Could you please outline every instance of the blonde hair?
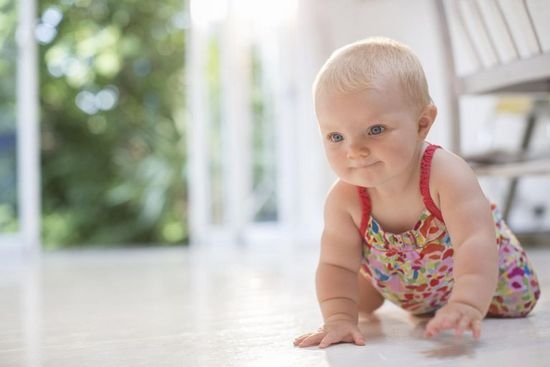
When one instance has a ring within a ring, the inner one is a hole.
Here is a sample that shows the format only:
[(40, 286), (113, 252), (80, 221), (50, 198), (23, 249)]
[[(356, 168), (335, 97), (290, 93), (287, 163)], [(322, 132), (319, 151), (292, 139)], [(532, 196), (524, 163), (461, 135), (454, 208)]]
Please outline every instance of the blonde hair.
[(313, 90), (315, 101), (321, 92), (338, 93), (346, 94), (359, 92), (369, 89), (382, 89), (377, 83), (390, 79), (397, 80), (402, 88), (404, 95), (413, 107), (423, 108), (430, 103), (431, 99), (425, 75), (419, 59), (409, 47), (389, 38), (377, 37), (372, 37), (352, 43), (336, 50), (323, 65), (318, 74), (313, 85)]

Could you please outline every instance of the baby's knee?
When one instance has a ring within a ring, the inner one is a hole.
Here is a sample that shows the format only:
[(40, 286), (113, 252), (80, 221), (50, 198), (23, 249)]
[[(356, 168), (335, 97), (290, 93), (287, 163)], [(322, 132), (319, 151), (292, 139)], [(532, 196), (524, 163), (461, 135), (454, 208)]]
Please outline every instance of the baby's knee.
[(532, 288), (519, 292), (512, 292), (502, 295), (497, 294), (493, 298), (487, 316), (492, 317), (503, 317), (508, 318), (525, 317), (532, 311), (535, 306), (540, 295), (540, 290), (538, 288)]

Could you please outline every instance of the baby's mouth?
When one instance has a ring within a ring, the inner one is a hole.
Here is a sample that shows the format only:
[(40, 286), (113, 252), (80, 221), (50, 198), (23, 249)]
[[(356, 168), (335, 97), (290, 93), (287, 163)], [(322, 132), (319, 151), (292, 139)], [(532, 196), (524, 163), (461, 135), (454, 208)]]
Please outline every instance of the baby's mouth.
[(350, 165), (350, 168), (359, 169), (372, 167), (378, 163), (378, 161), (373, 161), (375, 162), (367, 162), (355, 163)]

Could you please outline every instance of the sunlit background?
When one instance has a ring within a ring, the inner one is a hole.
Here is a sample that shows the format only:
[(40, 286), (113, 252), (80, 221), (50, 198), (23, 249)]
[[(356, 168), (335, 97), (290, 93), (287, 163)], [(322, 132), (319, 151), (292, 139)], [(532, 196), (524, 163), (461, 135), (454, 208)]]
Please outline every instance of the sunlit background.
[[(309, 92), (315, 73), (333, 49), (360, 38), (376, 35), (390, 36), (411, 45), (424, 64), (435, 103), (439, 106), (439, 120), (428, 138), (456, 151), (456, 133), (448, 122), (453, 118), (445, 43), (432, 1), (403, 1), (350, 0), (338, 2), (306, 0), (165, 0), (154, 2), (130, 0), (0, 0), (0, 246), (24, 246), (51, 249), (80, 246), (177, 245), (197, 243), (315, 242), (320, 234), (323, 196), (334, 178), (324, 161)], [(461, 100), (461, 152), (474, 153), (489, 149), (517, 147), (523, 123), (534, 102), (531, 98), (468, 97)], [(515, 230), (546, 230), (550, 227), (548, 177), (522, 178), (509, 219)], [(501, 178), (482, 178), (483, 187), (496, 202), (504, 203), (509, 180)], [(538, 123), (532, 150), (548, 151), (550, 124), (547, 117)], [(472, 50), (466, 49), (457, 66), (460, 72), (472, 71)], [(529, 54), (530, 40), (521, 43), (521, 54)], [(549, 39), (541, 39), (542, 49), (549, 51)], [(483, 68), (495, 60), (480, 60)]]

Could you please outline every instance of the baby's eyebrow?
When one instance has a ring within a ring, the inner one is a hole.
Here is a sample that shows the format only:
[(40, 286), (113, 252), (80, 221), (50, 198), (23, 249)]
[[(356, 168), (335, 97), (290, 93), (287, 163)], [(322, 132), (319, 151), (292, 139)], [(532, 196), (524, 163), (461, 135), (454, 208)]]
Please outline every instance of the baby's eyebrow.
[(331, 125), (333, 124), (319, 124), (321, 130), (326, 131), (337, 131), (341, 129), (341, 128), (342, 127), (337, 124)]

